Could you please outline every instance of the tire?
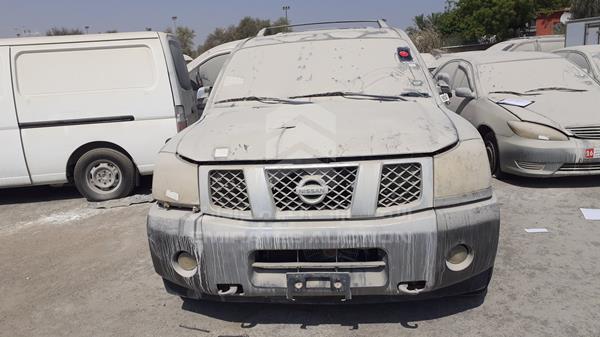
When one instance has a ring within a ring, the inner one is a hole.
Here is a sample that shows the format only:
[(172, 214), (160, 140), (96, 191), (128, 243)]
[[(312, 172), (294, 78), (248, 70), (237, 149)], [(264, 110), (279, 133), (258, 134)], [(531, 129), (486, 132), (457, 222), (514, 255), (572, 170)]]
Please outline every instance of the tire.
[(496, 176), (496, 178), (501, 178), (503, 174), (500, 167), (500, 159), (499, 152), (496, 139), (494, 133), (490, 131), (483, 135), (483, 139), (491, 170), (491, 174)]
[(101, 201), (125, 197), (130, 194), (135, 186), (136, 178), (136, 171), (133, 162), (121, 152), (107, 148), (97, 148), (89, 151), (82, 155), (76, 163), (74, 170), (74, 183), (79, 192), (89, 201)]

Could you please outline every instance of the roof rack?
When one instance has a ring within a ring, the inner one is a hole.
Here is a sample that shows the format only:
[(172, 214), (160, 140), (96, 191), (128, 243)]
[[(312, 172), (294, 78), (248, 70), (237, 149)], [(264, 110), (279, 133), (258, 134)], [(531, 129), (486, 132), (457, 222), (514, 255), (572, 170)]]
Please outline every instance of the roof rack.
[(380, 19), (378, 20), (356, 20), (334, 21), (319, 22), (288, 25), (283, 25), (267, 27), (260, 30), (257, 34), (257, 36), (265, 36), (265, 33), (270, 30), (277, 29), (306, 26), (319, 25), (337, 24), (356, 23), (377, 23), (380, 28), (389, 28), (389, 27), (385, 19)]

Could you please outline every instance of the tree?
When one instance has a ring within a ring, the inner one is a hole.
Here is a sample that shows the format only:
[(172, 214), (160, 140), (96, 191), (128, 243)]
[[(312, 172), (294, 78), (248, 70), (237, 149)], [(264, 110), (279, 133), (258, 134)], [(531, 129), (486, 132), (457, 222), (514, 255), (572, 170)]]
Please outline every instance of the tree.
[[(178, 26), (176, 29), (176, 33), (174, 34), (179, 42), (182, 50), (183, 54), (187, 55), (191, 57), (197, 57), (196, 52), (194, 48), (194, 38), (196, 37), (196, 33), (193, 29), (183, 26)], [(170, 27), (165, 29), (165, 32), (171, 34), (174, 32)]]
[(600, 0), (571, 0), (571, 9), (572, 19), (576, 19), (583, 18), (600, 16)]
[[(262, 19), (249, 17), (245, 17), (236, 25), (231, 25), (225, 28), (217, 28), (211, 33), (207, 37), (202, 45), (198, 47), (198, 54), (221, 44), (254, 36), (263, 28), (274, 26), (284, 26), (289, 24), (288, 20), (284, 18), (277, 19), (273, 22), (267, 19)], [(272, 29), (268, 33), (273, 34), (285, 31), (290, 31), (289, 28)]]
[(53, 36), (72, 35), (82, 35), (83, 31), (77, 28), (54, 27), (49, 30), (46, 33), (47, 36)]

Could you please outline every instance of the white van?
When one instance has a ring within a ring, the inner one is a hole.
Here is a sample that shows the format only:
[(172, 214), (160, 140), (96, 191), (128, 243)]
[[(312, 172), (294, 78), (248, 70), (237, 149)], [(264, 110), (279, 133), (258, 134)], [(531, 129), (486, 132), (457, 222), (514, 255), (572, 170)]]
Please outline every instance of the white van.
[(179, 44), (171, 35), (154, 32), (140, 32), (73, 36), (0, 39), (0, 150), (0, 188), (33, 185), (73, 183), (88, 200), (104, 200), (126, 196), (133, 190), (139, 175), (151, 175), (158, 152), (168, 139), (197, 119), (195, 97)]

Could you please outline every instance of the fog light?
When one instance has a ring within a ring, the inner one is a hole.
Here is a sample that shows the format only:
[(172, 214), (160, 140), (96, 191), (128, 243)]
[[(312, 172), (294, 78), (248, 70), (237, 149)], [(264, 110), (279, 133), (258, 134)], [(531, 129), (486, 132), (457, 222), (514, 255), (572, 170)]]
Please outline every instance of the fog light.
[(466, 269), (471, 263), (473, 259), (473, 255), (469, 247), (463, 244), (461, 244), (452, 248), (449, 253), (447, 259), (446, 264), (449, 269), (453, 271), (460, 271)]
[(190, 254), (186, 252), (181, 252), (177, 257), (177, 263), (183, 270), (188, 271), (193, 271), (197, 266), (197, 262), (195, 258)]

